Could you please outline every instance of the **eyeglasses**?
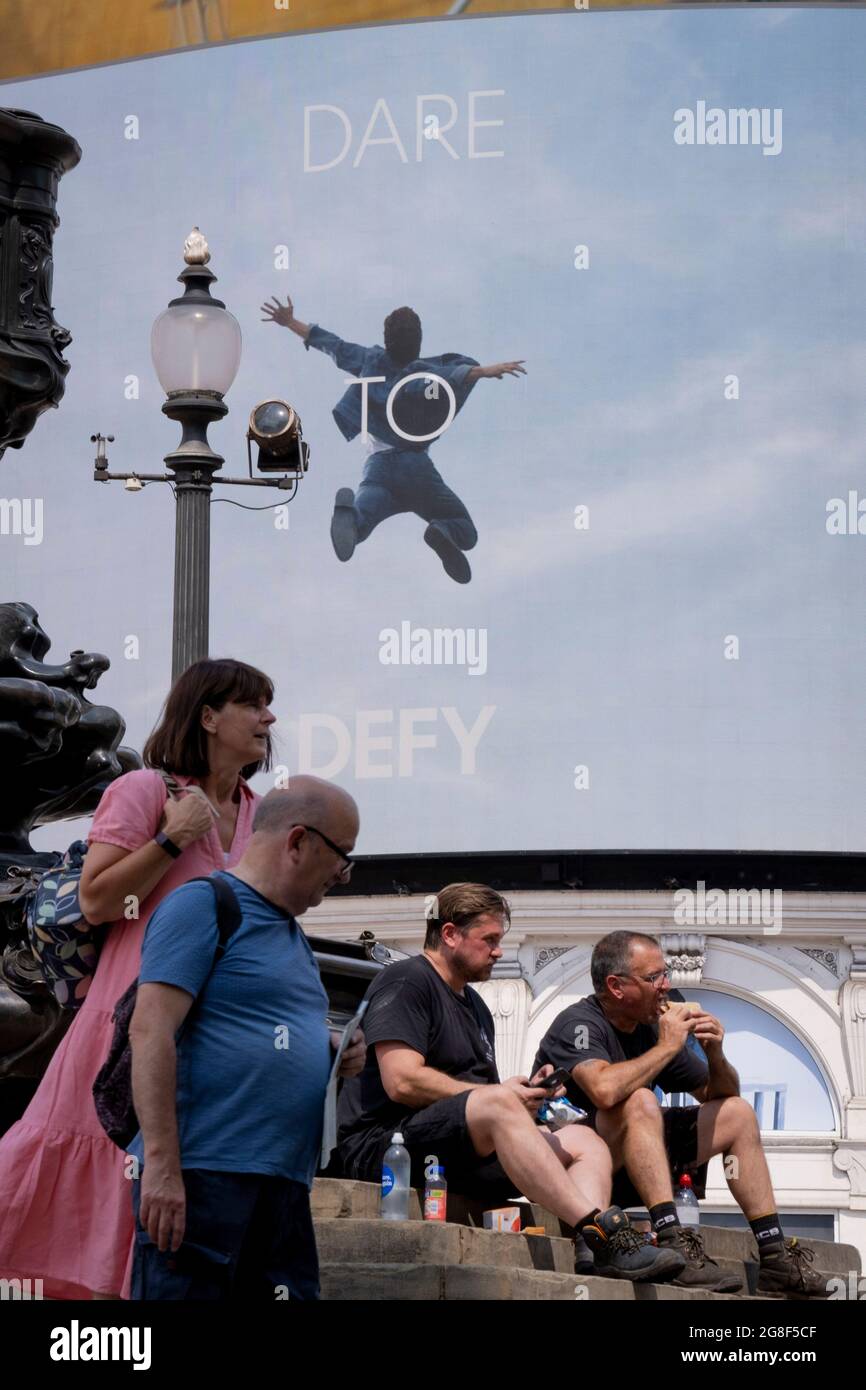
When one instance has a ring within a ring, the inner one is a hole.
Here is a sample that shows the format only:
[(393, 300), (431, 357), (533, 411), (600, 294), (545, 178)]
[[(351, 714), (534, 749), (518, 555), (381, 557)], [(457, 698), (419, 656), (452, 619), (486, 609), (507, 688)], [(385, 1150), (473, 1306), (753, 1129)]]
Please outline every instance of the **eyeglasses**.
[(619, 977), (621, 978), (630, 978), (643, 981), (654, 987), (658, 985), (661, 980), (665, 979), (669, 979), (669, 971), (666, 967), (665, 969), (655, 972), (647, 976), (643, 976), (627, 975)]
[(669, 970), (666, 968), (659, 971), (655, 972), (648, 976), (641, 976), (640, 979), (654, 987), (658, 985), (663, 979), (669, 979)]
[(307, 825), (302, 825), (302, 828), (309, 832), (317, 834), (322, 840), (343, 862), (342, 874), (350, 874), (354, 866), (354, 862), (353, 858), (345, 854), (345, 852), (322, 832), (318, 828)]

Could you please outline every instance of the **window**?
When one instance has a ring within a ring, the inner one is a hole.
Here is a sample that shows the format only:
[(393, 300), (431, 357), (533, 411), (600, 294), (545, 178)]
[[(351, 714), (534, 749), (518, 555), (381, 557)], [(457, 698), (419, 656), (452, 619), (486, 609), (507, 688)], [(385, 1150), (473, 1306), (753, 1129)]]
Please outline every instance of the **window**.
[[(800, 1040), (782, 1023), (757, 1004), (711, 989), (687, 989), (687, 997), (720, 1019), (725, 1029), (725, 1054), (740, 1075), (742, 1095), (754, 1105), (762, 1132), (793, 1130), (827, 1132), (835, 1129), (834, 1111), (829, 1091), (816, 1063)], [(695, 1103), (691, 1096), (680, 1093), (665, 1096), (656, 1088), (663, 1105), (687, 1105)]]

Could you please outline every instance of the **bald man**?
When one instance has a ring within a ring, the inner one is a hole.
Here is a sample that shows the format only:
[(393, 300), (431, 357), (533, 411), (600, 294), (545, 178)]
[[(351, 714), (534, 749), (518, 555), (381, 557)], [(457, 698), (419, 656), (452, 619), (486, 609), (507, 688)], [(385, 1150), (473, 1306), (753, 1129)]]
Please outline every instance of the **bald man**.
[[(347, 793), (322, 779), (300, 775), (259, 802), (248, 848), (234, 869), (211, 876), (236, 922), (221, 951), (215, 886), (208, 879), (189, 882), (168, 895), (152, 915), (145, 932), (136, 1007), (130, 1025), (133, 1097), (141, 1129), (131, 1146), (136, 1227), (132, 1297), (141, 1300), (317, 1299), (318, 1264), (308, 1197), (320, 1152), (324, 1098), (337, 1036), (325, 1025), (328, 1002), (313, 954), (296, 919), (352, 872), (351, 854), (359, 828), (357, 805)], [(366, 1045), (360, 1031), (344, 1055), (340, 1075), (355, 1076), (363, 1066)]]

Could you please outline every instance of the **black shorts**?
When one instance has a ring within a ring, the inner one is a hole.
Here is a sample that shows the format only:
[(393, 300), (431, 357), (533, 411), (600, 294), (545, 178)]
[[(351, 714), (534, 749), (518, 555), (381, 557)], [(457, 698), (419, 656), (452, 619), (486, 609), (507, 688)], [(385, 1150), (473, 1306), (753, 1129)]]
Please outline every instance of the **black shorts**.
[[(681, 1175), (688, 1173), (692, 1180), (693, 1189), (698, 1200), (705, 1196), (708, 1163), (697, 1164), (698, 1142), (697, 1128), (700, 1105), (662, 1108), (665, 1144), (670, 1162), (671, 1175), (675, 1197)], [(621, 1207), (643, 1207), (645, 1203), (634, 1187), (625, 1169), (621, 1167), (614, 1176), (612, 1198), (612, 1203)]]
[[(461, 1195), (483, 1201), (489, 1206), (497, 1206), (520, 1194), (493, 1154), (485, 1158), (477, 1155), (466, 1124), (466, 1105), (471, 1092), (467, 1090), (424, 1107), (403, 1121), (401, 1130), (411, 1161), (410, 1180), (412, 1187), (423, 1187), (425, 1162), (432, 1155), (443, 1166), (449, 1189)], [(381, 1183), (383, 1156), (392, 1141), (395, 1126), (384, 1130), (377, 1127), (361, 1135), (354, 1135), (342, 1145), (340, 1154), (345, 1177)]]

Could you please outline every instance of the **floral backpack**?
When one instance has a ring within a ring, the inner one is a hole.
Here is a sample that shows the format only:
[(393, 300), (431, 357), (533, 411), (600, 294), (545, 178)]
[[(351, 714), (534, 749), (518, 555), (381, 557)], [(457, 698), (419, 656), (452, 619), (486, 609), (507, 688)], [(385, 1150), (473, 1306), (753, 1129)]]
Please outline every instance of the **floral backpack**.
[[(84, 918), (79, 901), (79, 888), (87, 844), (79, 839), (71, 844), (56, 866), (40, 874), (26, 901), (26, 928), (31, 950), (46, 983), (63, 1009), (75, 1011), (81, 1007), (88, 991), (108, 924), (92, 925)], [(160, 771), (170, 797), (181, 790), (179, 784), (168, 774)]]
[(26, 906), (26, 928), (31, 949), (46, 983), (63, 1009), (77, 1010), (84, 1001), (98, 958), (105, 927), (89, 925), (83, 916), (79, 901), (79, 886), (87, 844), (79, 839), (71, 844), (56, 867), (42, 874)]

